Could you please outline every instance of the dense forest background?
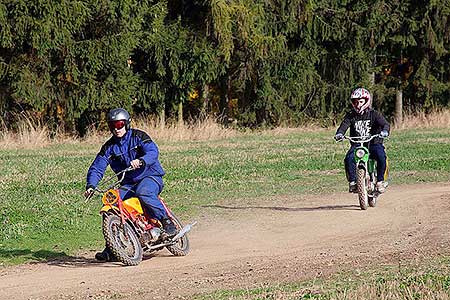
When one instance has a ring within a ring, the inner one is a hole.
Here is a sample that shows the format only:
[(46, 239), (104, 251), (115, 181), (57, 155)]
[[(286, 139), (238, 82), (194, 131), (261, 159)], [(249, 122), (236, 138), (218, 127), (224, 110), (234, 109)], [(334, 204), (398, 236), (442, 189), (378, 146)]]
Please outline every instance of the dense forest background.
[(0, 0), (0, 114), (4, 128), (13, 128), (24, 114), (40, 120), (53, 129), (61, 129), (83, 135), (87, 126), (98, 125), (109, 109), (120, 105), (136, 115), (156, 116), (162, 120), (173, 119), (195, 120), (212, 115), (222, 122), (248, 126), (301, 125), (312, 121), (329, 125), (349, 107), (349, 95), (354, 87), (365, 86), (374, 94), (374, 107), (401, 123), (401, 112), (428, 111), (450, 106), (450, 56), (449, 52), (450, 30), (450, 0), (389, 0), (138, 0)]

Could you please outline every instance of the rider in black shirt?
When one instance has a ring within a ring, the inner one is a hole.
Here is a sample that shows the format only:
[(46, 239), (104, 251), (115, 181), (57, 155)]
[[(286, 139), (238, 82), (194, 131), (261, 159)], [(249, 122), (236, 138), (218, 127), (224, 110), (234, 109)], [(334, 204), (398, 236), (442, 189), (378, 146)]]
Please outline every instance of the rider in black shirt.
[[(390, 126), (381, 113), (372, 108), (372, 97), (368, 90), (362, 88), (358, 88), (352, 92), (350, 99), (353, 109), (346, 113), (343, 121), (336, 131), (335, 139), (338, 141), (342, 140), (347, 129), (350, 128), (350, 137), (368, 136), (378, 134), (383, 137), (388, 137), (390, 130)], [(387, 157), (383, 143), (383, 138), (376, 137), (368, 145), (371, 158), (377, 161), (377, 187), (378, 192), (383, 193), (386, 186), (385, 181), (387, 165), (386, 161)], [(353, 142), (344, 159), (347, 178), (349, 182), (349, 192), (356, 192), (356, 163), (353, 157), (354, 148), (356, 146)]]

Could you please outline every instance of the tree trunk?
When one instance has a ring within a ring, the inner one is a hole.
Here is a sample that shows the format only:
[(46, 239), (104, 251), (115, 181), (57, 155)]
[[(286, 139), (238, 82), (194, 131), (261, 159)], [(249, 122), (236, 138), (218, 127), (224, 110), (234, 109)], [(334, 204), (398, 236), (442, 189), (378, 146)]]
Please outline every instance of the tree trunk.
[(220, 112), (219, 110), (221, 120), (224, 124), (228, 124), (229, 110), (230, 91), (231, 89), (231, 78), (228, 76), (224, 77), (226, 78), (222, 78), (221, 84), (221, 88), (222, 88), (219, 107)]
[(165, 127), (165, 105), (163, 102), (161, 109), (159, 113), (159, 120), (161, 129), (164, 129)]
[(184, 102), (180, 101), (178, 107), (178, 125), (183, 125), (183, 103)]
[(399, 125), (402, 123), (403, 119), (403, 113), (402, 115), (403, 107), (403, 97), (401, 84), (401, 82), (397, 88), (396, 94), (395, 111), (394, 116), (395, 122), (398, 126)]
[(371, 72), (370, 74), (369, 72), (369, 79), (370, 83), (371, 87), (370, 85), (370, 90), (372, 90), (375, 84), (375, 72)]
[(202, 110), (201, 115), (202, 113), (202, 117), (204, 117), (208, 114), (210, 95), (209, 86), (208, 84), (204, 84), (203, 86), (202, 95), (203, 101)]

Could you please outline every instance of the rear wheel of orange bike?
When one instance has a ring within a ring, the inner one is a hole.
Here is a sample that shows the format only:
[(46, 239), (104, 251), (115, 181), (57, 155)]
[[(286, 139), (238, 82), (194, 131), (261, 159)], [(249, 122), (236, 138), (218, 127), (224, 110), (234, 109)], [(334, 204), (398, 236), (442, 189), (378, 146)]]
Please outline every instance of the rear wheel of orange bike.
[[(173, 255), (178, 256), (184, 256), (188, 254), (189, 252), (189, 240), (187, 234), (186, 234), (178, 240), (175, 244), (168, 246), (167, 247), (167, 248)], [(178, 232), (179, 231), (183, 228), (183, 226), (180, 220), (172, 213), (172, 219), (177, 228)]]

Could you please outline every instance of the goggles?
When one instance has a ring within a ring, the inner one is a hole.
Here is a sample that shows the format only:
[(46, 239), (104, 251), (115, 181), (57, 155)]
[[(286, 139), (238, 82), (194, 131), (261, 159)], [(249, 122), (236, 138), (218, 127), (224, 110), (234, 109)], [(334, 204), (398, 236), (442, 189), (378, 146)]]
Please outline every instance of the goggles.
[(114, 121), (108, 122), (108, 126), (111, 131), (113, 131), (115, 129), (119, 130), (123, 128), (124, 126), (125, 128), (126, 122), (125, 120), (117, 120), (119, 121)]

